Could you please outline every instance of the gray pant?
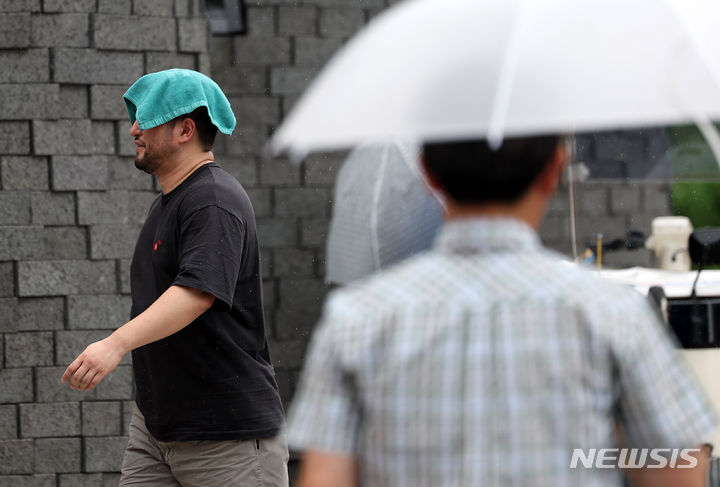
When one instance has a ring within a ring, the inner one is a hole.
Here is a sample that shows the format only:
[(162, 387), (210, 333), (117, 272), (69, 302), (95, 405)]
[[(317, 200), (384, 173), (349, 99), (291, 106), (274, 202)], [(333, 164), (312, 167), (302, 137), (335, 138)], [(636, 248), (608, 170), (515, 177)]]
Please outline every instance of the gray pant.
[(275, 487), (288, 487), (287, 463), (288, 459), (288, 450), (284, 433), (274, 438), (242, 441), (180, 441), (162, 442), (155, 439), (146, 428), (144, 418), (136, 406), (130, 423), (129, 440), (123, 463), (119, 486), (188, 487), (232, 486)]

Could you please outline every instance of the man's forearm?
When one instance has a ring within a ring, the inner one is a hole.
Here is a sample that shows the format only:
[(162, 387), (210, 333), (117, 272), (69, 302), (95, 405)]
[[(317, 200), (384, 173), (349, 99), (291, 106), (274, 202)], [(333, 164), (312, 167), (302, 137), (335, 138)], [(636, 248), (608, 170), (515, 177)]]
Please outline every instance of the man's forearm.
[(190, 288), (178, 286), (171, 286), (146, 310), (111, 334), (108, 338), (124, 354), (134, 349), (169, 336), (184, 328), (212, 306), (215, 298), (207, 293)]
[(354, 457), (339, 454), (309, 450), (304, 453), (300, 470), (297, 482), (297, 487), (357, 487), (357, 462)]
[(124, 355), (134, 349), (169, 336), (184, 328), (212, 306), (215, 298), (208, 294), (194, 289), (178, 286), (170, 286), (148, 309), (119, 328), (105, 339), (91, 344), (69, 365), (61, 379), (63, 383), (70, 381), (70, 387), (85, 390), (93, 389), (100, 381), (116, 367)]
[(625, 471), (633, 487), (705, 487), (710, 463), (710, 448), (706, 446), (698, 446), (699, 451), (691, 455), (697, 460), (695, 468), (672, 468), (668, 467), (661, 469), (652, 469), (648, 468), (636, 469), (629, 469)]

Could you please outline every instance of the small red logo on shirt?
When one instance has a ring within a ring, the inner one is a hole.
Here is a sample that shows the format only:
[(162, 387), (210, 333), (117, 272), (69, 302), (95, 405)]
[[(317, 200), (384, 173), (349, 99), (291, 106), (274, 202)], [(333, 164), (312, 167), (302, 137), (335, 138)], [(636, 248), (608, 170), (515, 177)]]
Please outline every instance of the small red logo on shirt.
[(155, 252), (157, 251), (162, 242), (159, 239), (158, 241), (154, 243), (153, 250)]

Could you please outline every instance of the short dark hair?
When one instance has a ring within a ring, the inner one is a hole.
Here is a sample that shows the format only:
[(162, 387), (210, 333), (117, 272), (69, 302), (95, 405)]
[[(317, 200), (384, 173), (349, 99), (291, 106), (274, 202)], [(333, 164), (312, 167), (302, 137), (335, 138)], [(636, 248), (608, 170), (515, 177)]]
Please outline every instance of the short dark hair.
[(485, 203), (493, 202), (510, 203), (519, 200), (547, 165), (561, 140), (561, 136), (539, 136), (535, 137), (515, 138), (505, 139), (498, 150), (491, 149), (485, 140), (472, 140), (425, 143), (423, 147), (425, 165), (427, 170), (452, 200), (460, 204)]
[(177, 122), (189, 117), (194, 121), (199, 138), (204, 150), (208, 151), (212, 149), (218, 130), (216, 126), (212, 122), (208, 114), (207, 107), (201, 106), (189, 113), (177, 117), (171, 121), (173, 126)]

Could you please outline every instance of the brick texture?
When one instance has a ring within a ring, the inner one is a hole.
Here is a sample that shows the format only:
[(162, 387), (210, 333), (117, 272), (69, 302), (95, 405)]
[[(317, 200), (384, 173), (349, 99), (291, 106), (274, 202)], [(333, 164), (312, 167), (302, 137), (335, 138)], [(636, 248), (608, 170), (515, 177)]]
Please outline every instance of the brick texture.
[(60, 85), (59, 95), (60, 99), (60, 105), (62, 108), (62, 117), (68, 119), (83, 119), (88, 117), (88, 87), (80, 85)]
[(62, 403), (30, 404), (24, 404), (20, 405), (20, 423), (21, 437), (26, 438), (72, 436), (79, 435), (81, 430), (80, 411), (79, 403), (75, 402), (64, 402)]
[(0, 248), (0, 260), (8, 260), (37, 259), (42, 258), (44, 252), (43, 237), (43, 231), (42, 227), (32, 226), (11, 226), (7, 227), (0, 227), (0, 240), (3, 244)]
[(43, 0), (43, 12), (93, 12), (95, 9), (95, 0)]
[(31, 192), (31, 203), (32, 223), (35, 225), (74, 225), (76, 218), (75, 216), (76, 210), (74, 193), (66, 192)]
[(77, 196), (78, 208), (78, 222), (83, 225), (98, 224), (123, 223), (127, 221), (128, 205), (128, 193), (125, 191), (109, 191), (105, 192), (78, 192)]
[(0, 440), (0, 475), (15, 474), (28, 474), (33, 473), (33, 440)]
[(30, 13), (0, 13), (0, 48), (26, 48), (30, 46), (31, 42), (32, 22)]
[(33, 142), (36, 154), (47, 155), (91, 154), (95, 153), (92, 134), (92, 126), (90, 122), (86, 120), (75, 120), (43, 121), (33, 121)]
[(91, 258), (96, 259), (107, 259), (128, 258), (132, 257), (134, 246), (140, 231), (140, 225), (93, 225), (90, 229), (90, 234)]
[(7, 368), (5, 369), (0, 369), (0, 403), (9, 403), (32, 402), (34, 399), (34, 394), (32, 386), (32, 368)]
[(57, 191), (78, 190), (102, 190), (107, 189), (108, 183), (108, 162), (106, 158), (102, 157), (66, 156), (53, 156), (51, 162), (52, 188)]
[(87, 14), (70, 13), (66, 14), (44, 15), (34, 15), (32, 18), (32, 44), (35, 46), (60, 47), (70, 47), (81, 48), (89, 46), (89, 17)]
[(290, 40), (286, 38), (243, 37), (238, 37), (235, 42), (235, 62), (245, 64), (280, 65), (290, 63), (291, 47)]
[(111, 157), (107, 159), (109, 174), (109, 188), (115, 190), (146, 190), (151, 191), (153, 188), (153, 181), (152, 177), (136, 169), (133, 162), (135, 158), (119, 157)]
[(130, 307), (131, 303), (129, 297), (125, 296), (112, 295), (69, 296), (67, 299), (68, 319), (68, 327), (71, 329), (114, 329), (128, 321), (130, 318)]
[(2, 405), (0, 408), (0, 440), (17, 439), (17, 407), (14, 405)]
[(11, 333), (5, 335), (5, 362), (7, 367), (26, 367), (52, 365), (53, 361), (53, 337), (51, 332), (25, 332), (23, 333)]
[(98, 13), (121, 14), (130, 14), (132, 7), (132, 0), (98, 0)]
[(181, 52), (204, 52), (208, 50), (207, 29), (207, 22), (201, 18), (187, 18), (178, 20), (178, 47)]
[(147, 72), (154, 72), (173, 68), (196, 69), (198, 66), (196, 54), (169, 52), (157, 52), (153, 51), (146, 54), (146, 66), (145, 68)]
[(91, 49), (65, 49), (61, 48), (56, 50), (53, 60), (55, 80), (62, 83), (91, 84), (99, 83), (106, 84), (116, 83), (129, 85), (143, 74), (143, 53), (103, 51), (98, 51)]
[(9, 296), (14, 294), (15, 290), (15, 284), (14, 271), (15, 267), (12, 262), (0, 262), (0, 296)]
[(320, 34), (326, 36), (338, 36), (342, 37), (349, 36), (356, 32), (359, 28), (363, 26), (365, 22), (365, 11), (355, 8), (328, 8), (321, 11), (320, 20)]
[(24, 225), (29, 224), (31, 220), (30, 211), (30, 192), (7, 191), (0, 193), (0, 224), (11, 225)]
[[(30, 137), (29, 126), (27, 122), (22, 122), (0, 121), (0, 153), (7, 155), (12, 154), (28, 154), (30, 151)], [(0, 64), (2, 61), (0, 53)]]
[(36, 12), (41, 10), (41, 0), (5, 0), (2, 2), (0, 2), (0, 12)]
[(64, 303), (63, 298), (20, 298), (17, 303), (17, 307), (15, 317), (18, 331), (58, 330), (63, 328), (64, 324)]
[(48, 180), (48, 162), (46, 158), (38, 157), (0, 157), (0, 174), (2, 178), (2, 189), (7, 190), (22, 190), (26, 189), (47, 190), (49, 185)]
[(18, 270), (19, 296), (43, 296), (66, 295), (101, 292), (111, 293), (116, 291), (115, 262), (107, 261), (57, 260), (59, 261), (24, 261), (19, 263)]
[(137, 15), (144, 16), (172, 16), (175, 4), (174, 0), (134, 0), (132, 12)]
[(302, 66), (310, 66), (319, 67), (329, 60), (332, 55), (336, 52), (343, 43), (341, 39), (335, 38), (327, 38), (307, 37), (303, 36), (296, 38), (294, 49), (294, 55), (296, 64)]
[(0, 475), (0, 487), (56, 487), (56, 476), (53, 474), (41, 474), (39, 475), (23, 475), (25, 476), (17, 475)]
[(97, 14), (94, 18), (94, 44), (98, 49), (115, 50), (173, 50), (176, 46), (176, 21), (172, 18), (136, 16), (120, 16)]
[[(0, 89), (0, 106), (3, 106), (3, 118), (7, 120), (50, 119), (56, 119), (60, 116), (59, 93), (59, 85), (51, 84), (1, 84)], [(29, 104), (28, 100), (33, 100)]]
[(50, 73), (49, 66), (50, 54), (48, 48), (42, 48), (38, 49), (33, 49), (11, 50), (0, 51), (0, 66), (4, 66), (0, 73), (0, 83), (48, 82), (50, 79)]
[(122, 404), (119, 402), (96, 401), (98, 402), (86, 402), (82, 403), (82, 432), (84, 436), (117, 436), (121, 434), (122, 430)]
[(81, 474), (75, 473), (73, 474), (65, 474), (59, 475), (59, 487), (103, 487), (103, 474)]
[(279, 7), (278, 30), (280, 35), (309, 35), (316, 34), (317, 28), (317, 14), (318, 10), (314, 7), (283, 6)]
[(100, 438), (88, 437), (85, 441), (85, 448), (86, 470), (90, 472), (118, 471), (122, 463), (125, 448), (127, 444), (127, 437), (104, 437)]
[(128, 115), (125, 104), (122, 97), (127, 89), (126, 85), (96, 85), (91, 87), (90, 91), (91, 97), (91, 117), (94, 119), (110, 119), (127, 120)]
[(34, 471), (40, 473), (54, 473), (77, 472), (81, 470), (81, 438), (41, 438), (35, 440)]

